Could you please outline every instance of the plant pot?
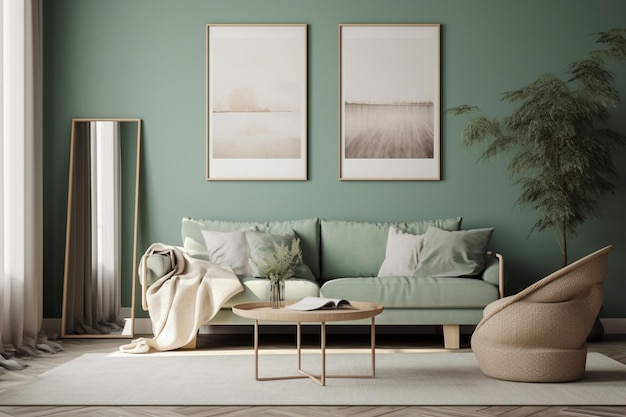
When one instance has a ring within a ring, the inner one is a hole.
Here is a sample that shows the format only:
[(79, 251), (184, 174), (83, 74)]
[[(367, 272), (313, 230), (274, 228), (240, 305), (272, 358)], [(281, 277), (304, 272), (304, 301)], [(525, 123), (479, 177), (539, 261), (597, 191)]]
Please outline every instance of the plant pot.
[(270, 281), (269, 300), (271, 308), (276, 309), (284, 307), (285, 295), (285, 285), (284, 280), (277, 280), (275, 281)]

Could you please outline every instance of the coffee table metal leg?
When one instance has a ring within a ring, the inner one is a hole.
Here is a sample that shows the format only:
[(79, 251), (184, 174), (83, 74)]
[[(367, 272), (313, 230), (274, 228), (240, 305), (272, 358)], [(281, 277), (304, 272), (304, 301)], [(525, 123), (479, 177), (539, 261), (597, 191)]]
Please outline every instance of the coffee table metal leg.
[(298, 365), (298, 369), (300, 372), (301, 368), (301, 322), (297, 322), (297, 347)]
[[(271, 381), (275, 380), (296, 379), (307, 378), (310, 376), (300, 375), (292, 375), (269, 377), (260, 377), (259, 374), (259, 325), (258, 320), (254, 320), (254, 358), (255, 376), (255, 380), (260, 381)], [(300, 330), (298, 330), (298, 339), (297, 343), (298, 347), (298, 356), (299, 366), (300, 368), (301, 347), (301, 343)], [(300, 323), (298, 323), (298, 327), (300, 327)]]
[(255, 367), (255, 379), (258, 381), (281, 380), (286, 379), (309, 378), (324, 386), (326, 378), (375, 378), (375, 318), (372, 316), (371, 325), (371, 375), (326, 375), (326, 326), (325, 322), (321, 322), (321, 339), (320, 343), (321, 353), (321, 373), (319, 377), (302, 370), (301, 337), (301, 322), (297, 322), (297, 339), (296, 343), (297, 349), (297, 358), (299, 375), (295, 375), (259, 378), (259, 345), (258, 341), (259, 331), (258, 319), (254, 321), (254, 345)]
[(325, 387), (326, 371), (326, 327), (325, 322), (321, 322), (321, 353), (322, 359), (321, 357), (322, 362), (321, 377), (321, 385)]
[(371, 377), (375, 379), (375, 321), (374, 317), (372, 317), (371, 324), (371, 360), (372, 370)]
[(255, 367), (255, 380), (259, 381), (259, 375), (258, 370), (259, 366), (258, 362), (258, 320), (254, 320), (254, 345)]
[[(376, 318), (372, 317), (371, 324), (371, 344), (370, 348), (371, 354), (371, 374), (351, 375), (326, 375), (325, 378), (375, 378), (375, 319)], [(322, 359), (322, 363), (325, 364), (325, 358), (323, 353)]]
[[(303, 370), (301, 364), (301, 351), (302, 350), (298, 349), (298, 371), (303, 377), (307, 377), (313, 380), (319, 384), (325, 387), (326, 371), (326, 329), (325, 322), (321, 322), (321, 338), (320, 347), (321, 353), (321, 371), (320, 375), (314, 375), (310, 373)], [(300, 346), (301, 334), (300, 327), (300, 323), (298, 322), (297, 332), (298, 334), (298, 346)]]

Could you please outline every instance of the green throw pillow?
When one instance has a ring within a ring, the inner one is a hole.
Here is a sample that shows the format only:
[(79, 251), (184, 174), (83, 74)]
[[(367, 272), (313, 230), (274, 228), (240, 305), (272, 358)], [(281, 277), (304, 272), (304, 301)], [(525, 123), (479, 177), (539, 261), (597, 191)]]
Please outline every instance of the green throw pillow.
[[(258, 258), (262, 258), (264, 253), (270, 253), (274, 251), (274, 243), (290, 247), (292, 245), (292, 241), (298, 237), (293, 230), (285, 234), (273, 234), (256, 231), (246, 231), (246, 235), (250, 249), (250, 257)], [(309, 279), (315, 281), (315, 277), (307, 265), (302, 262), (293, 268), (294, 273), (294, 277)], [(259, 277), (260, 275), (256, 266), (253, 262), (249, 262), (250, 272), (252, 276)]]
[(433, 276), (447, 276), (452, 277), (477, 275), (485, 269), (485, 256), (494, 228), (489, 228), (455, 231), (449, 231), (430, 226), (424, 235), (423, 247), (420, 253), (419, 262), (414, 275), (422, 277)]

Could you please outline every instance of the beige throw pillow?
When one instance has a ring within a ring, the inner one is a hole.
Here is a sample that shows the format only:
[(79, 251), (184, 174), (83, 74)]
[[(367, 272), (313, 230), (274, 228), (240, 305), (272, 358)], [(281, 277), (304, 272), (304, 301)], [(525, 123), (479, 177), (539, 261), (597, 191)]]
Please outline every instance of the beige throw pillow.
[(250, 250), (245, 231), (242, 230), (230, 232), (210, 231), (203, 230), (202, 233), (207, 249), (210, 261), (222, 266), (230, 266), (238, 276), (249, 276), (248, 259), (250, 255)]
[(413, 275), (417, 267), (420, 252), (422, 247), (423, 235), (416, 235), (405, 232), (393, 226), (390, 226), (388, 234), (385, 259), (378, 272), (378, 277), (391, 276), (408, 276)]

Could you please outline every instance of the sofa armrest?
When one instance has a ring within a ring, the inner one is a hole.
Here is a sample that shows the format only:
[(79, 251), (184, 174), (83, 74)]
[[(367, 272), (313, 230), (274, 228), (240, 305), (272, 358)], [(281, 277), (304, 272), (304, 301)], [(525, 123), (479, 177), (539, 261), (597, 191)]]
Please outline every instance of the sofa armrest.
[[(143, 259), (139, 267), (138, 275), (140, 283), (142, 287), (142, 307), (144, 311), (148, 310), (146, 295), (147, 289), (161, 278), (170, 272), (173, 268), (171, 256), (159, 253), (153, 253)], [(146, 262), (145, 269), (143, 264), (144, 260)]]
[(500, 298), (504, 297), (504, 260), (502, 255), (498, 253), (492, 252), (487, 252), (486, 263), (486, 267), (482, 275), (483, 280), (492, 284), (498, 287), (499, 291), (499, 296)]

